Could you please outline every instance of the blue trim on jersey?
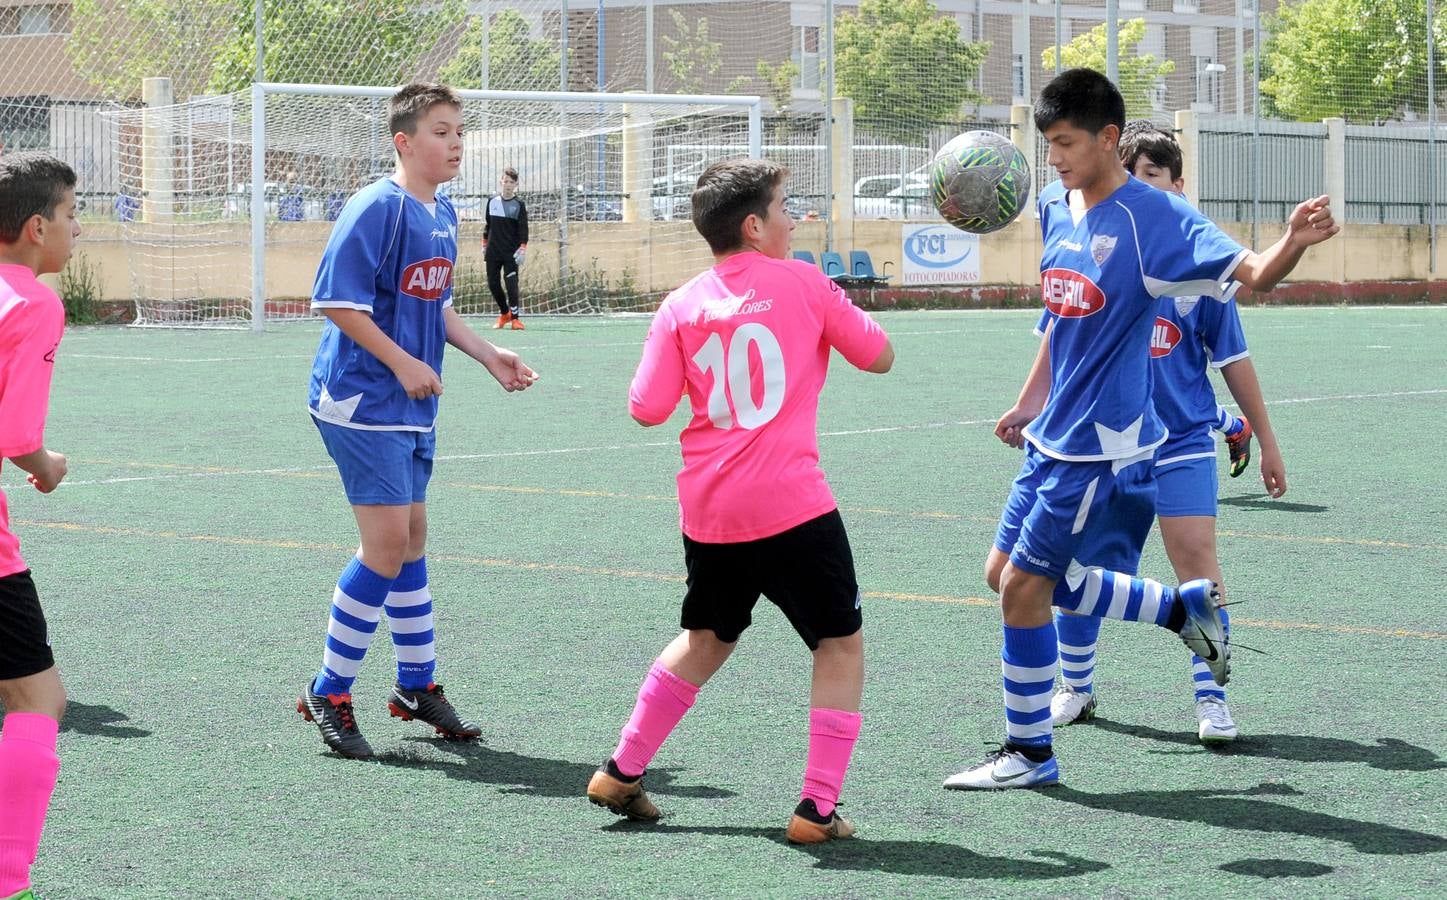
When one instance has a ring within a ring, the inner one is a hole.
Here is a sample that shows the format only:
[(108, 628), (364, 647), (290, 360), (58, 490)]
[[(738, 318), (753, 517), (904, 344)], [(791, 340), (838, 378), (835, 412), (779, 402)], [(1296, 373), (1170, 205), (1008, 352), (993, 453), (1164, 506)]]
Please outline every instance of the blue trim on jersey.
[[(452, 302), (452, 276), (457, 256), (457, 213), (448, 198), (437, 195), (434, 212), (387, 177), (361, 190), (348, 201), (334, 226), (319, 267), (313, 291), (312, 309), (341, 308), (365, 310), (384, 333), (411, 355), (440, 373), (446, 340), (444, 311)], [(308, 405), (315, 418), (348, 428), (425, 431), (434, 427), (439, 398), (409, 399), (390, 369), (328, 321), (324, 327), (311, 374)]]
[(1147, 352), (1160, 297), (1199, 294), (1225, 299), (1236, 290), (1228, 277), (1246, 251), (1182, 199), (1131, 177), (1110, 197), (1088, 210), (1076, 223), (1064, 187), (1057, 181), (1040, 193), (1039, 207), (1045, 248), (1041, 260), (1042, 295), (1056, 322), (1049, 335), (1051, 390), (1042, 413), (1023, 432), (1044, 454), (1063, 460), (1084, 461), (1130, 458), (1163, 444), (1167, 430), (1152, 408), (1153, 372)]

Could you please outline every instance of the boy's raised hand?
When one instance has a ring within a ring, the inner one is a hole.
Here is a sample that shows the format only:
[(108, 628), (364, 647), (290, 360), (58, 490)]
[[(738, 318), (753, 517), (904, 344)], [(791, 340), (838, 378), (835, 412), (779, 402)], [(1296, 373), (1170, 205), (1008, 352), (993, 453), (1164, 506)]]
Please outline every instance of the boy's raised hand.
[(437, 372), (424, 362), (414, 357), (408, 356), (393, 368), (394, 374), (409, 397), (415, 399), (421, 399), (434, 395), (442, 395), (443, 387)]
[(1303, 247), (1321, 243), (1339, 232), (1341, 227), (1334, 221), (1330, 207), (1328, 195), (1321, 195), (1296, 206), (1289, 219), (1288, 228), (1291, 238)]
[(496, 348), (496, 352), (484, 362), (486, 368), (506, 391), (512, 392), (524, 390), (536, 382), (540, 376), (523, 362), (515, 352), (502, 348)]

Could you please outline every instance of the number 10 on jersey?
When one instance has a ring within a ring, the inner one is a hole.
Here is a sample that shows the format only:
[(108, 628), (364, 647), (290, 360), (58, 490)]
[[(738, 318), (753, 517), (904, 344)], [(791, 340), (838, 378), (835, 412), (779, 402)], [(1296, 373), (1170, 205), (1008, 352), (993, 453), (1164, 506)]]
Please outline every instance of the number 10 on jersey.
[[(785, 389), (785, 370), (781, 347), (772, 332), (762, 323), (744, 323), (735, 330), (726, 349), (722, 336), (713, 333), (693, 357), (693, 363), (713, 378), (707, 401), (708, 416), (716, 428), (731, 429), (736, 422), (739, 427), (752, 430), (772, 421), (782, 406)], [(754, 404), (753, 378), (750, 369), (750, 344), (757, 348), (763, 380), (761, 403)]]

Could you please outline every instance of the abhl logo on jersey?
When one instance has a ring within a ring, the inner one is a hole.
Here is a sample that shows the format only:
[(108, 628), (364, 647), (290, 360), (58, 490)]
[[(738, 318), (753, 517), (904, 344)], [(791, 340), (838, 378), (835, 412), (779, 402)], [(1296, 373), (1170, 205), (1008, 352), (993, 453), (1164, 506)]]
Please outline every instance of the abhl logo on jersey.
[(452, 271), (452, 261), (444, 257), (435, 257), (408, 265), (401, 276), (400, 292), (421, 300), (432, 301), (439, 300), (450, 283)]
[(1153, 326), (1150, 348), (1150, 354), (1152, 358), (1159, 358), (1169, 355), (1180, 342), (1183, 334), (1180, 329), (1175, 323), (1164, 317), (1157, 317)]
[(1099, 287), (1085, 275), (1069, 269), (1051, 268), (1042, 272), (1042, 294), (1045, 303), (1052, 313), (1060, 317), (1071, 318), (1088, 316), (1104, 308), (1107, 300)]

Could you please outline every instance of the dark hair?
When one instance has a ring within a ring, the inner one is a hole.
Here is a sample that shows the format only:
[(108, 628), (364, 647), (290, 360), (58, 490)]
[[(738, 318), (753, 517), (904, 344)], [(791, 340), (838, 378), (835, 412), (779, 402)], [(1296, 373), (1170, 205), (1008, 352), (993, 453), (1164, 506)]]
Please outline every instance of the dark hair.
[(1106, 126), (1112, 124), (1123, 130), (1125, 123), (1125, 106), (1123, 98), (1116, 86), (1103, 74), (1087, 68), (1073, 68), (1060, 73), (1043, 88), (1034, 108), (1034, 121), (1037, 129), (1042, 132), (1063, 120), (1072, 126), (1097, 135)]
[(1138, 160), (1144, 155), (1151, 163), (1169, 170), (1172, 180), (1181, 179), (1183, 172), (1183, 159), (1180, 146), (1173, 134), (1146, 120), (1132, 120), (1123, 131), (1119, 146), (1120, 158), (1127, 171), (1133, 174)]
[(0, 242), (13, 243), (19, 239), (27, 222), (37, 214), (49, 220), (64, 198), (66, 190), (75, 188), (77, 181), (76, 173), (69, 165), (43, 152), (23, 152), (0, 157)]
[(787, 167), (766, 160), (741, 158), (711, 164), (699, 177), (691, 197), (693, 224), (715, 253), (729, 252), (742, 246), (741, 224), (752, 214), (766, 220), (775, 187), (781, 184), (788, 175)]
[(515, 168), (511, 167), (506, 167), (503, 171), (503, 176), (509, 178), (514, 181), (518, 181), (518, 174)]
[(388, 106), (388, 127), (390, 136), (400, 132), (412, 137), (416, 132), (418, 121), (435, 105), (447, 103), (461, 111), (462, 106), (461, 99), (452, 88), (442, 84), (430, 82), (414, 82), (405, 86), (390, 98)]

